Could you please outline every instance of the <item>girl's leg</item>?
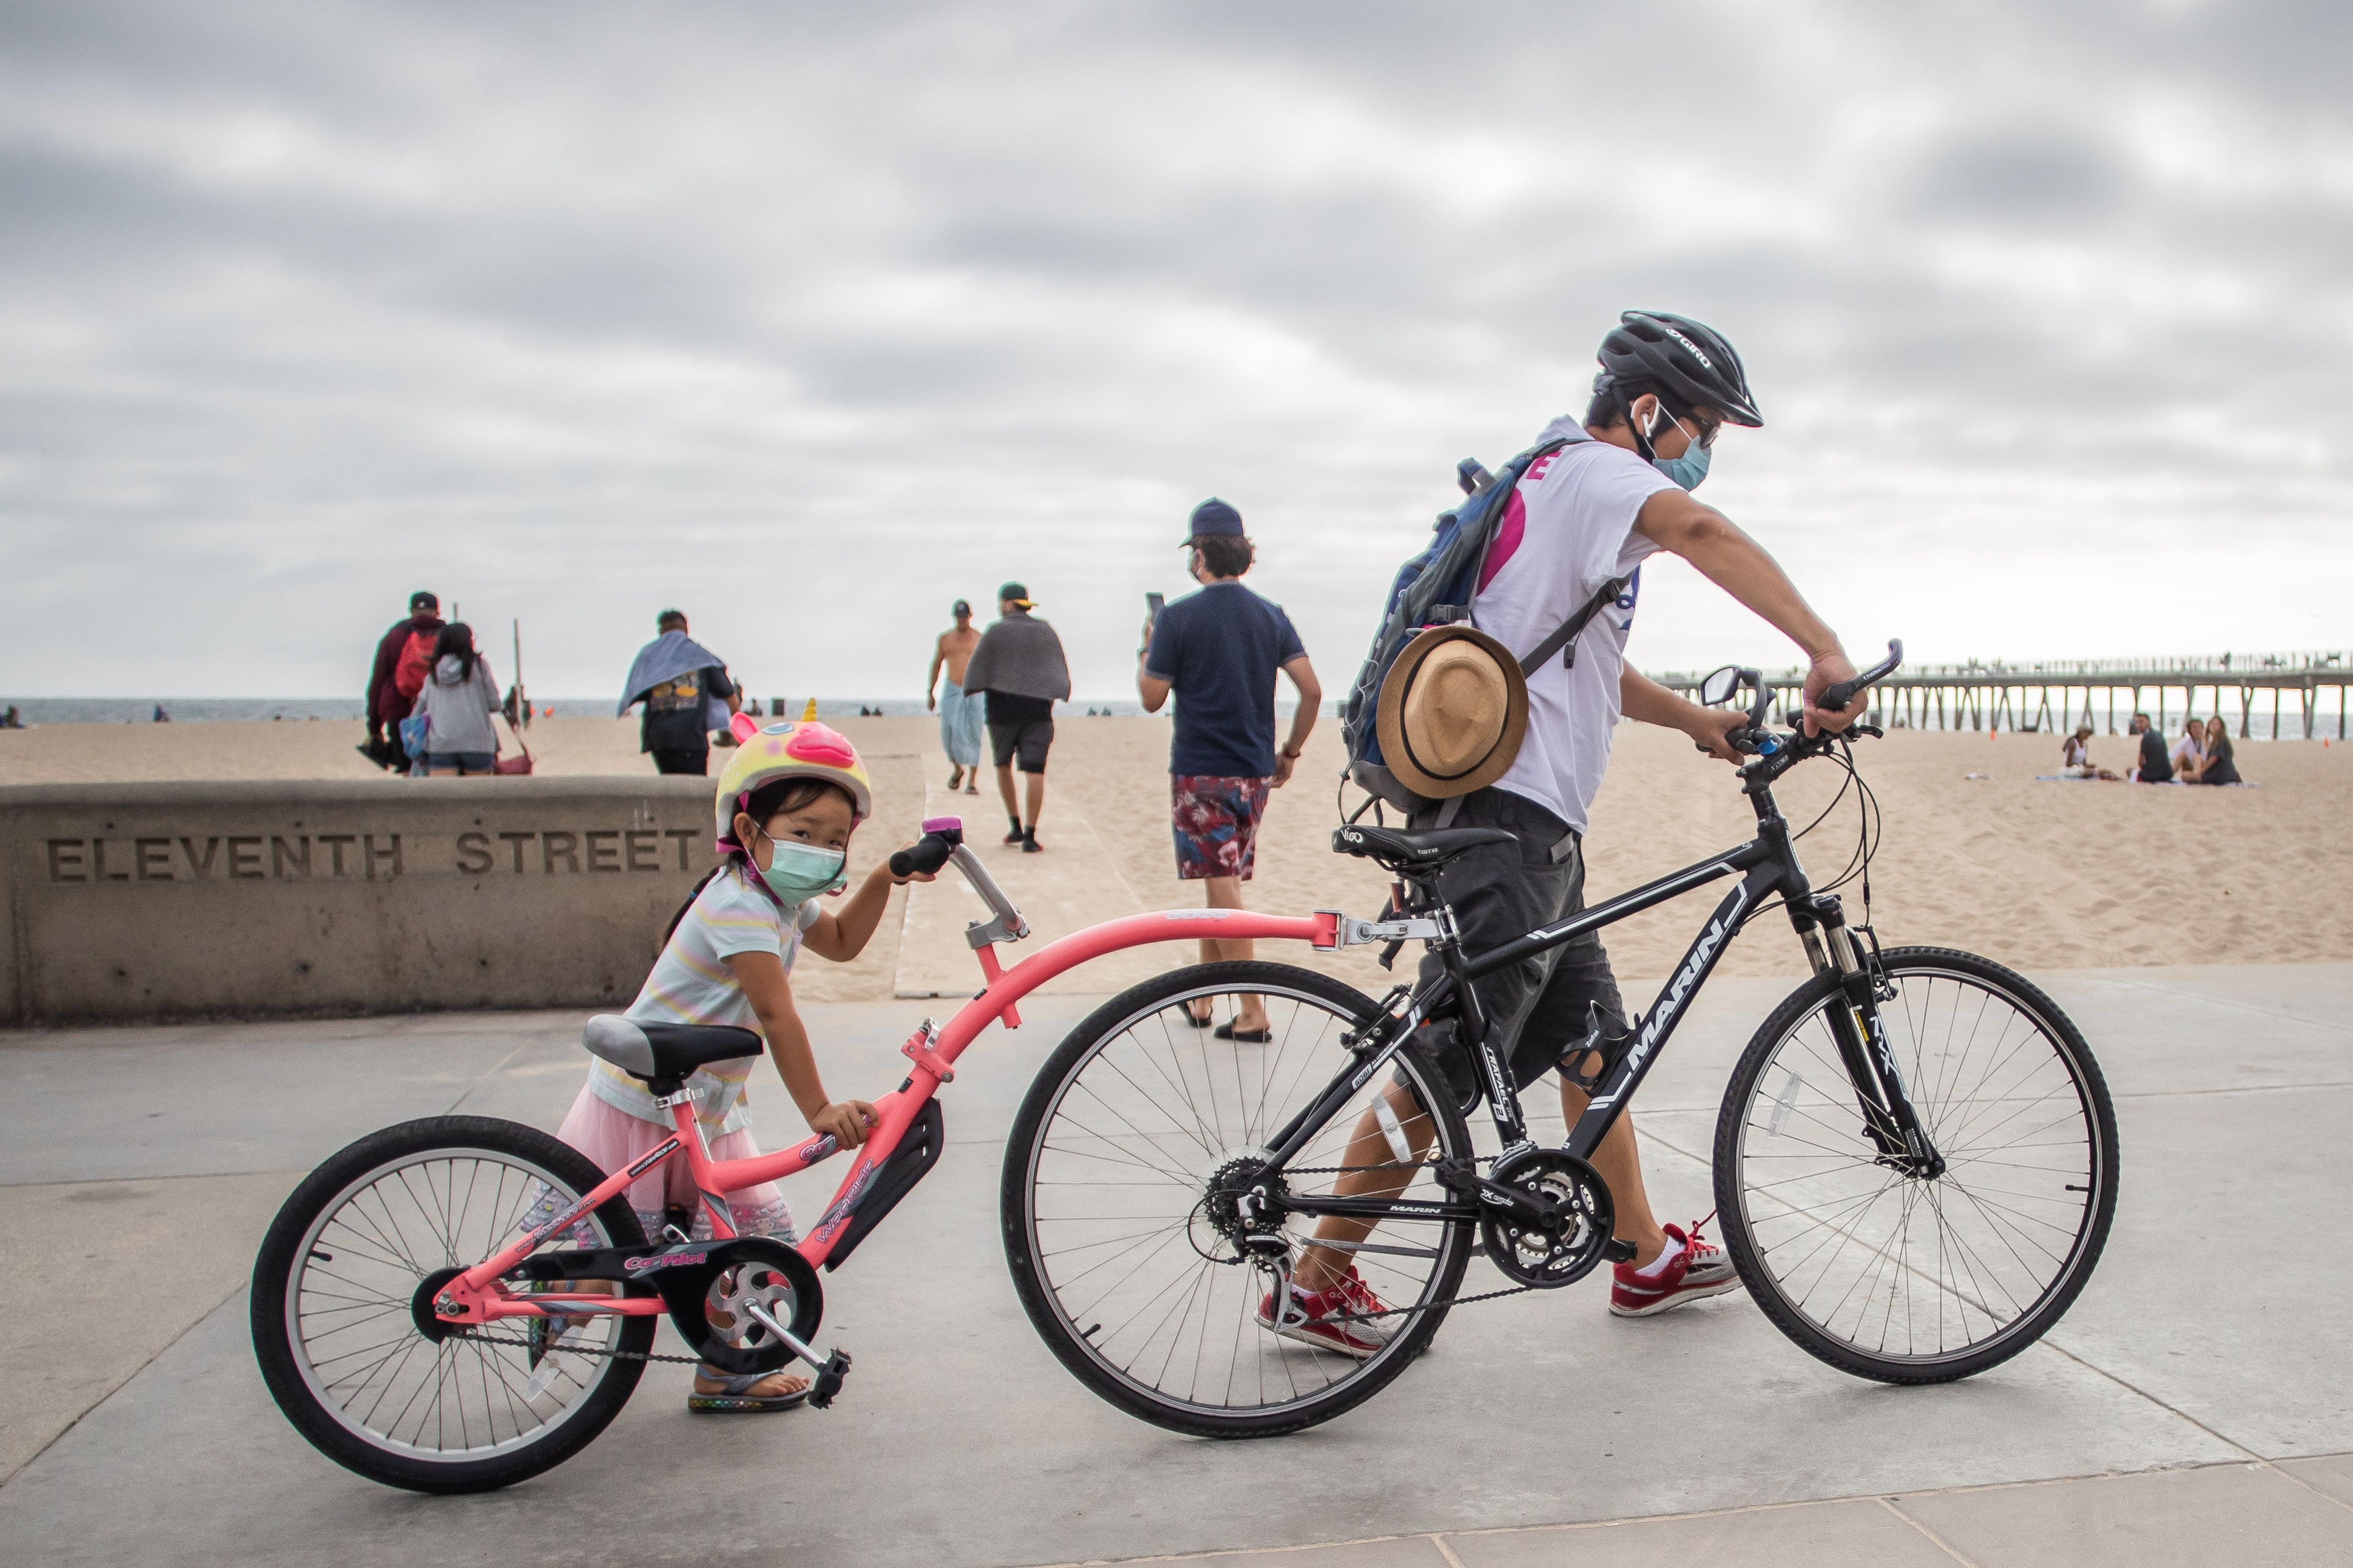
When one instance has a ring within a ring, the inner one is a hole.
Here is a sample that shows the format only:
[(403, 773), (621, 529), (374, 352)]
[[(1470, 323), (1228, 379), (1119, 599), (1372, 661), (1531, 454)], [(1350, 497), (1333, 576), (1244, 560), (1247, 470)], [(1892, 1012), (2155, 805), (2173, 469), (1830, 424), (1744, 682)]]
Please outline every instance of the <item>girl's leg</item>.
[[(767, 1402), (804, 1395), (810, 1385), (807, 1377), (782, 1370), (747, 1384), (705, 1363), (697, 1366), (690, 1407), (706, 1411), (723, 1408), (706, 1402), (722, 1398)], [(789, 1206), (774, 1183), (723, 1194), (738, 1237), (765, 1237), (791, 1246), (797, 1239)], [(712, 1227), (684, 1160), (665, 1167), (667, 1195), (671, 1203), (692, 1205), (696, 1215), (692, 1234), (699, 1239), (710, 1237)], [(705, 1139), (708, 1152), (714, 1162), (752, 1158), (763, 1152), (748, 1129)], [(735, 1326), (725, 1314), (712, 1314), (711, 1321), (720, 1329)], [(765, 1407), (756, 1403), (734, 1408), (754, 1409)]]

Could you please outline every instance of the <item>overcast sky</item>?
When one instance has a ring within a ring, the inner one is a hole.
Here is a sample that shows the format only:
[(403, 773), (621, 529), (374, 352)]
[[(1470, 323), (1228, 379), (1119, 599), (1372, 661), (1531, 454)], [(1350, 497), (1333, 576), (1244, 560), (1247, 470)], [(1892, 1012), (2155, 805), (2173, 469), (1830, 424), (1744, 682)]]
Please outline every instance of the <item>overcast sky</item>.
[[(1500, 460), (1586, 397), (1598, 338), (1629, 305), (1695, 314), (1739, 346), (1767, 426), (1726, 435), (1704, 494), (1773, 549), (1859, 657), (1902, 635), (1918, 659), (2353, 645), (2353, 26), (2342, 3), (2062, 6), (1039, 4), (940, 6), (23, 3), (0, 6), (0, 678), (6, 695), (356, 693), (373, 642), (421, 585), (478, 624), (503, 681), (507, 622), (521, 617), (533, 688), (550, 696), (607, 692), (670, 604), (761, 693), (914, 696), (948, 602), (1019, 577), (1065, 636), (1082, 695), (1126, 695), (1143, 592), (1178, 592), (1182, 518), (1212, 491), (1240, 507), (1261, 547), (1253, 585), (1289, 606), (1330, 688), (1353, 672), (1393, 564), (1418, 546), (1462, 455)], [(1651, 669), (1788, 657), (1780, 638), (1677, 563), (1647, 574), (1632, 655)]]

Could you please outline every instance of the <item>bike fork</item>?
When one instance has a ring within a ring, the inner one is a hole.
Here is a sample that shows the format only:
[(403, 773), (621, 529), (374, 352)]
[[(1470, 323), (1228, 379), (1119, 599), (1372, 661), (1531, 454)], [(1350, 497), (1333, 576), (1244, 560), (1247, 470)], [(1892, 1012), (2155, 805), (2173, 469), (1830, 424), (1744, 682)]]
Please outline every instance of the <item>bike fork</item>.
[(1829, 1010), (1832, 1035), (1856, 1095), (1867, 1134), (1880, 1152), (1881, 1162), (1933, 1180), (1943, 1173), (1946, 1164), (1921, 1124), (1885, 1029), (1875, 952), (1867, 958), (1857, 933), (1844, 923), (1840, 900), (1833, 895), (1820, 895), (1811, 901), (1819, 925), (1799, 931), (1817, 973), (1835, 973), (1840, 978), (1843, 1004)]

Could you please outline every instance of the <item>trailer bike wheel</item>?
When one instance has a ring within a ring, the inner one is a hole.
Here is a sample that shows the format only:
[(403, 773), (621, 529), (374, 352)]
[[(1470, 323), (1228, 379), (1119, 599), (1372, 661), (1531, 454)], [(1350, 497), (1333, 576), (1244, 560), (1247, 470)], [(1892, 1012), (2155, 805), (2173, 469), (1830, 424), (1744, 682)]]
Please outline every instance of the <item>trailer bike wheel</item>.
[[(494, 1119), (451, 1116), (411, 1121), (371, 1134), (328, 1159), (294, 1191), (271, 1225), (257, 1259), (249, 1301), (256, 1355), (272, 1397), (301, 1435), (331, 1458), (374, 1481), (428, 1493), (474, 1492), (510, 1485), (559, 1464), (593, 1440), (617, 1414), (640, 1377), (656, 1330), (652, 1317), (596, 1315), (565, 1320), (507, 1319), (480, 1329), (431, 1332), (430, 1294), (448, 1274), (489, 1258), (596, 1188), (605, 1174), (571, 1147), (535, 1129)], [(642, 1247), (643, 1231), (624, 1193), (591, 1212), (542, 1250)]]
[[(1332, 1418), (1372, 1395), (1405, 1370), (1443, 1321), (1477, 1238), (1471, 1222), (1392, 1215), (1352, 1254), (1360, 1278), (1380, 1300), (1349, 1321), (1372, 1349), (1363, 1360), (1300, 1336), (1275, 1296), (1315, 1226), (1305, 1215), (1253, 1214), (1245, 1198), (1261, 1181), (1273, 1136), (1318, 1097), (1352, 1058), (1343, 1039), (1378, 1016), (1374, 1004), (1355, 990), (1312, 971), (1265, 963), (1226, 963), (1180, 969), (1135, 986), (1098, 1008), (1060, 1043), (1033, 1080), (1008, 1141), (1000, 1202), (1006, 1248), (1016, 1288), (1033, 1325), (1066, 1368), (1103, 1398), (1141, 1418), (1190, 1436), (1253, 1436), (1284, 1434)], [(1442, 1075), (1412, 1049), (1368, 1078), (1271, 1182), (1290, 1195), (1332, 1194), (1354, 1133), (1365, 1127), (1405, 1202), (1446, 1203), (1430, 1163), (1472, 1155), (1470, 1136)], [(1257, 995), (1269, 1016), (1266, 1038), (1219, 1038), (1218, 1025), (1238, 1035), (1238, 1001)]]
[(1918, 947), (1888, 950), (1883, 966), (1894, 996), (1873, 1004), (1920, 1125), (1944, 1163), (1933, 1176), (1908, 1170), (1873, 1142), (1831, 1029), (1836, 1011), (1850, 1005), (1837, 975), (1817, 976), (1788, 998), (1753, 1036), (1725, 1091), (1715, 1146), (1715, 1184), (1727, 1247), (1754, 1300), (1783, 1332), (1813, 1355), (1850, 1373), (1898, 1384), (1953, 1381), (1997, 1364), (2031, 1345), (2067, 1310), (2096, 1267), (2113, 1216), (2118, 1184), (2116, 1120), (2101, 1071), (2077, 1028), (2045, 994), (2002, 964), (1960, 952)]

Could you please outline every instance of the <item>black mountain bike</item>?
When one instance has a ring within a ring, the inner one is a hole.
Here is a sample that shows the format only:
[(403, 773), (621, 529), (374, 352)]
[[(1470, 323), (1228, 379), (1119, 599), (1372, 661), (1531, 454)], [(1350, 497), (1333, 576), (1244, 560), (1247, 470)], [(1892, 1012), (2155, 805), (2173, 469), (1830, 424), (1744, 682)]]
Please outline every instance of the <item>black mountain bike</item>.
[[(1314, 971), (1261, 963), (1197, 965), (1138, 984), (1095, 1011), (1060, 1045), (1026, 1097), (1008, 1146), (1000, 1201), (1008, 1262), (1029, 1316), (1065, 1366), (1104, 1398), (1140, 1417), (1187, 1434), (1245, 1437), (1293, 1432), (1351, 1409), (1399, 1375), (1461, 1300), (1568, 1285), (1630, 1249), (1612, 1239), (1611, 1194), (1588, 1161), (1740, 928), (1777, 906), (1786, 913), (1815, 972), (1758, 1027), (1731, 1075), (1714, 1138), (1714, 1184), (1725, 1244), (1750, 1294), (1778, 1327), (1808, 1352), (1850, 1373), (1901, 1384), (1953, 1381), (2000, 1363), (2034, 1342), (2067, 1310), (2097, 1264), (2118, 1190), (2116, 1135), (2109, 1093), (2082, 1035), (2051, 999), (2021, 975), (1983, 957), (1932, 947), (1882, 948), (1867, 922), (1876, 805), (1853, 767), (1851, 736), (1767, 731), (1767, 691), (1757, 671), (1726, 668), (1702, 684), (1711, 705), (1754, 693), (1746, 727), (1733, 733), (1758, 831), (1752, 841), (1484, 952), (1463, 952), (1434, 879), (1454, 857), (1510, 837), (1487, 828), (1412, 832), (1345, 825), (1334, 847), (1389, 868), (1399, 889), (1381, 921), (1343, 921), (1345, 943), (1427, 942), (1440, 963), (1433, 978), (1376, 1001)], [(1560, 1068), (1591, 1096), (1562, 1147), (1537, 1147), (1469, 982), (1702, 886), (1736, 878), (1648, 1013), (1614, 1033), (1599, 1016)], [(1792, 766), (1828, 756), (1859, 791), (1864, 923), (1848, 924), (1838, 894), (1810, 886), (1772, 787)], [(1276, 1333), (1269, 1315), (1309, 1245), (1349, 1254), (1383, 1304), (1365, 1310), (1387, 1342), (1364, 1360)], [(1482, 1071), (1500, 1152), (1475, 1153), (1464, 1113), (1419, 1026), (1448, 1019)], [(1262, 998), (1270, 1029), (1219, 1039), (1196, 1014), (1247, 994)], [(1900, 643), (1886, 662), (1824, 694), (1834, 712), (1900, 663)], [(1501, 1289), (1460, 1294), (1474, 1248), (1504, 1277)]]

